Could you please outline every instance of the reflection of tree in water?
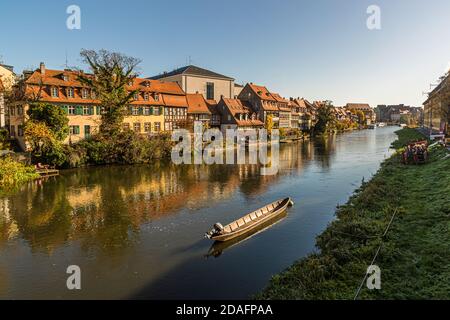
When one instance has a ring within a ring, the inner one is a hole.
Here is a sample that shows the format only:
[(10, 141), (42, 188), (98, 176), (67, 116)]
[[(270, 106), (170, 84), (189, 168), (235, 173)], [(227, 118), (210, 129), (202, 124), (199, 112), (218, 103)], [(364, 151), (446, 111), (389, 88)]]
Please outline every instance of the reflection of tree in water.
[[(214, 201), (227, 200), (239, 190), (245, 197), (264, 193), (269, 185), (276, 183), (282, 174), (271, 176), (260, 176), (260, 165), (175, 165), (169, 162), (157, 162), (153, 165), (96, 167), (62, 172), (61, 176), (42, 183), (32, 183), (19, 193), (9, 197), (10, 219), (4, 223), (0, 220), (0, 235), (8, 235), (12, 225), (17, 225), (18, 235), (29, 242), (33, 249), (48, 252), (70, 241), (79, 241), (83, 250), (97, 250), (105, 253), (118, 252), (134, 244), (138, 239), (140, 227), (144, 223), (177, 213), (181, 209), (193, 209), (214, 205)], [(290, 146), (281, 150), (282, 166), (289, 168), (300, 168), (306, 164), (301, 158), (311, 159), (312, 149), (309, 143)], [(7, 236), (1, 236), (0, 241), (7, 242)]]
[(29, 183), (23, 191), (10, 198), (11, 202), (11, 217), (14, 219), (21, 237), (29, 243), (32, 250), (42, 250), (46, 252), (50, 252), (59, 244), (66, 242), (69, 237), (71, 226), (71, 208), (65, 195), (65, 191), (66, 185), (64, 180), (52, 178), (52, 181), (48, 183), (41, 183), (37, 181)]
[(315, 158), (320, 163), (321, 167), (328, 170), (331, 164), (332, 158), (334, 158), (336, 145), (336, 135), (330, 135), (332, 136), (317, 137), (314, 141), (315, 148), (314, 152)]

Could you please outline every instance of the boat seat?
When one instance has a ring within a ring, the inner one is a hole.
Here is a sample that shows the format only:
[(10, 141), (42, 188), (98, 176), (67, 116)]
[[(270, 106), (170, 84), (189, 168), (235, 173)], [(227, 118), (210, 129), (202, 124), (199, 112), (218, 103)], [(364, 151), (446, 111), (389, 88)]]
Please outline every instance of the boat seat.
[(264, 214), (262, 209), (260, 210), (256, 213), (257, 217), (260, 217)]
[(254, 212), (250, 214), (250, 218), (253, 220), (257, 219), (257, 217), (256, 212), (255, 214)]
[(224, 229), (224, 230), (226, 233), (230, 233), (232, 230), (230, 226), (226, 226)]
[(238, 226), (239, 227), (240, 227), (244, 225), (245, 225), (245, 223), (243, 219), (242, 218), (236, 221)]
[(245, 223), (248, 223), (252, 221), (250, 217), (249, 216), (245, 216), (244, 219)]
[(238, 224), (235, 222), (234, 222), (230, 224), (231, 230), (233, 231), (237, 229), (238, 229)]

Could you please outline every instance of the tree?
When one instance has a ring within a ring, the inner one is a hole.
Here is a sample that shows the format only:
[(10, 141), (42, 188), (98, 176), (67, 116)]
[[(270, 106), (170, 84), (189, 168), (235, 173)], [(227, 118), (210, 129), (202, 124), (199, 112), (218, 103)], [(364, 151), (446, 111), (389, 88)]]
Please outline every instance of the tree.
[(69, 131), (69, 127), (68, 125), (69, 121), (65, 112), (62, 108), (58, 106), (45, 103), (35, 103), (31, 104), (29, 110), (27, 111), (30, 121), (40, 122), (44, 123), (53, 134), (55, 139), (62, 141), (68, 136)]
[(359, 110), (358, 111), (357, 109), (355, 113), (358, 118), (358, 120), (359, 124), (364, 125), (366, 124), (366, 117), (363, 111)]
[(318, 108), (317, 115), (317, 122), (314, 128), (314, 131), (319, 134), (323, 134), (325, 133), (334, 125), (335, 121), (335, 117), (333, 111), (333, 107), (331, 103), (331, 101), (326, 101), (322, 106)]
[(140, 62), (140, 60), (117, 53), (104, 50), (96, 51), (83, 49), (80, 54), (84, 62), (89, 66), (90, 70), (93, 75), (80, 74), (79, 81), (93, 90), (100, 101), (100, 106), (103, 110), (100, 131), (107, 134), (114, 134), (120, 131), (122, 127), (122, 122), (129, 104), (138, 90), (127, 90), (127, 86), (133, 79), (137, 77), (135, 70)]
[(273, 117), (273, 116), (269, 114), (269, 115), (266, 116), (265, 126), (267, 130), (268, 133), (271, 133), (274, 126)]
[(24, 130), (24, 136), (31, 149), (34, 162), (42, 162), (60, 167), (65, 161), (65, 157), (63, 148), (61, 142), (55, 137), (55, 133), (49, 128), (45, 122), (33, 120), (30, 120), (25, 123)]

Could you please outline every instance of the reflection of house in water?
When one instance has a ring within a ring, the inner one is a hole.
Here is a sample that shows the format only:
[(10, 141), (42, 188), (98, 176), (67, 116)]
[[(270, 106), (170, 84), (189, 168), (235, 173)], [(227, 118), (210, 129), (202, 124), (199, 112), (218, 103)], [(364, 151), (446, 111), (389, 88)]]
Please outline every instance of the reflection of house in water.
[(45, 182), (34, 182), (24, 186), (22, 190), (14, 195), (2, 200), (0, 207), (0, 239), (2, 243), (18, 234), (29, 243), (32, 248), (49, 252), (70, 240), (80, 240), (88, 248), (93, 246), (101, 250), (116, 250), (132, 244), (143, 223), (179, 213), (183, 208), (192, 211), (206, 207), (213, 208), (215, 203), (230, 199), (237, 193), (241, 193), (245, 197), (250, 197), (264, 193), (292, 169), (302, 170), (313, 156), (313, 149), (310, 143), (298, 143), (283, 146), (280, 151), (280, 170), (278, 175), (264, 176), (260, 174), (260, 165), (249, 164), (235, 165), (185, 165), (179, 166), (161, 163), (150, 166), (101, 167), (63, 172), (60, 177), (52, 178)]

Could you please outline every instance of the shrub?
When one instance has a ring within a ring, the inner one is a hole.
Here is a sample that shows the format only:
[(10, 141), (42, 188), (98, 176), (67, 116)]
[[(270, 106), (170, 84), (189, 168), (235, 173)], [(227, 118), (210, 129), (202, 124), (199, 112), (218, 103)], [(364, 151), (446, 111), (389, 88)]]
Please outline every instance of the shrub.
[(15, 161), (8, 156), (4, 158), (0, 158), (0, 188), (11, 186), (15, 186), (21, 183), (35, 179), (39, 177), (34, 167), (25, 165), (25, 164)]

